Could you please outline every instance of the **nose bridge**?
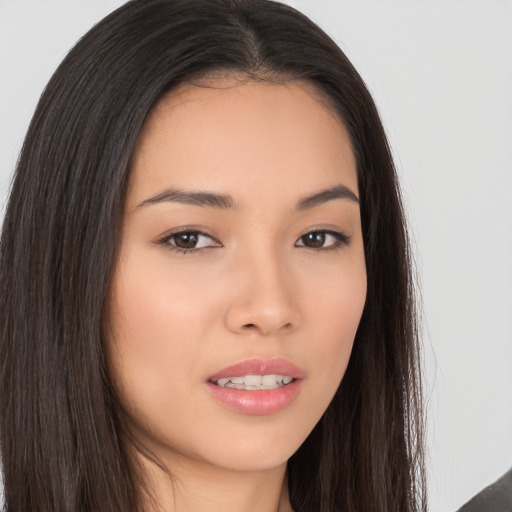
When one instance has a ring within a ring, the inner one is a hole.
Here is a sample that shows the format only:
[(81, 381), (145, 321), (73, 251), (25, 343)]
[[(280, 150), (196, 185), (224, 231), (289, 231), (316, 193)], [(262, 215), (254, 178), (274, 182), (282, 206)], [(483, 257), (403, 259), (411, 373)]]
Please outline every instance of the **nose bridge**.
[(245, 249), (240, 256), (236, 271), (237, 278), (235, 283), (236, 291), (235, 296), (228, 313), (228, 321), (230, 329), (239, 332), (256, 331), (264, 335), (269, 335), (296, 327), (298, 323), (298, 312), (294, 298), (292, 282), (285, 256), (276, 243), (268, 242)]

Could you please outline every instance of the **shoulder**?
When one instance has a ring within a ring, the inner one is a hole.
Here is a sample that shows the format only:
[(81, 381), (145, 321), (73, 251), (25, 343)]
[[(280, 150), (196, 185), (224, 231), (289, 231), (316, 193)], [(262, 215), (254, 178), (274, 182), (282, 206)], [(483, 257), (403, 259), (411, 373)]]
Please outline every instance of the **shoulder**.
[(484, 489), (458, 510), (458, 512), (512, 512), (512, 467), (509, 471), (495, 482)]

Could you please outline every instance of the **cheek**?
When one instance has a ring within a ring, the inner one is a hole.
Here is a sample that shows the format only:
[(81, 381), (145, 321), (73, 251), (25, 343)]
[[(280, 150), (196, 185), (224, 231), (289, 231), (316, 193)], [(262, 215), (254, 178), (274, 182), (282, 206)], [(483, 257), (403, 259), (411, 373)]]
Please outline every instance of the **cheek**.
[(364, 261), (364, 255), (361, 249), (359, 256), (345, 266), (330, 267), (328, 273), (320, 269), (318, 275), (310, 276), (309, 284), (303, 288), (308, 291), (308, 302), (307, 309), (309, 313), (310, 339), (314, 340), (309, 346), (310, 356), (316, 363), (312, 366), (313, 370), (323, 374), (324, 378), (318, 380), (325, 396), (333, 396), (346, 370), (366, 299), (367, 282)]
[(110, 348), (111, 373), (118, 394), (126, 409), (131, 409), (139, 420), (142, 413), (159, 418), (183, 407), (179, 402), (185, 383), (193, 379), (201, 353), (196, 341), (201, 340), (200, 327), (197, 321), (202, 305), (187, 297), (186, 288), (155, 261), (133, 257), (124, 261), (119, 267), (111, 292), (113, 306), (109, 318), (112, 329)]
[[(211, 299), (201, 291), (201, 282), (200, 277), (191, 278), (190, 273), (175, 271), (162, 255), (145, 254), (134, 249), (119, 267), (112, 291), (113, 310), (111, 316), (111, 321), (115, 328), (115, 338), (122, 341), (122, 350), (128, 354), (135, 354), (143, 360), (147, 358), (166, 364), (180, 358), (185, 361), (184, 357), (195, 348), (191, 341), (200, 336), (202, 325), (208, 322), (205, 316), (211, 309)], [(201, 295), (201, 301), (196, 299)], [(202, 322), (197, 322), (200, 317)], [(181, 367), (177, 362), (176, 367)]]
[[(169, 309), (170, 298), (163, 288), (149, 279), (147, 273), (134, 270), (119, 278), (114, 289), (114, 306), (111, 316), (111, 320), (115, 333), (113, 344), (115, 351), (115, 359), (121, 363), (124, 371), (142, 371), (146, 369), (150, 372), (164, 365), (168, 368), (174, 359), (172, 352), (177, 348), (168, 341), (175, 336), (179, 336), (179, 330)], [(146, 382), (151, 381), (148, 374)]]
[(159, 446), (187, 446), (192, 424), (202, 422), (201, 397), (201, 388), (189, 385), (199, 380), (198, 369), (202, 368), (203, 351), (198, 341), (202, 339), (197, 318), (202, 314), (198, 309), (199, 305), (186, 294), (186, 288), (155, 261), (143, 261), (139, 258), (119, 266), (117, 277), (112, 288), (112, 300), (113, 306), (110, 317), (112, 327), (111, 354), (111, 376), (117, 395), (125, 412), (133, 435), (149, 450), (158, 453)]

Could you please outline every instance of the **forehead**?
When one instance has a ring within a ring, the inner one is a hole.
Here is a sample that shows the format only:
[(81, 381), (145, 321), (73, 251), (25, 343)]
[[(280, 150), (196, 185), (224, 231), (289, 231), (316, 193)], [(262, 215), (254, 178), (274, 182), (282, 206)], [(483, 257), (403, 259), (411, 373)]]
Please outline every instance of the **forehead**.
[(133, 201), (142, 200), (159, 189), (171, 186), (215, 189), (236, 195), (237, 189), (250, 189), (265, 192), (265, 184), (271, 189), (294, 189), (298, 195), (306, 195), (311, 189), (326, 188), (340, 181), (357, 193), (356, 165), (348, 134), (340, 119), (315, 87), (305, 81), (291, 81), (279, 84), (232, 78), (197, 84), (184, 84), (167, 95), (154, 108), (143, 130), (133, 158), (131, 185), (130, 189), (136, 196)]

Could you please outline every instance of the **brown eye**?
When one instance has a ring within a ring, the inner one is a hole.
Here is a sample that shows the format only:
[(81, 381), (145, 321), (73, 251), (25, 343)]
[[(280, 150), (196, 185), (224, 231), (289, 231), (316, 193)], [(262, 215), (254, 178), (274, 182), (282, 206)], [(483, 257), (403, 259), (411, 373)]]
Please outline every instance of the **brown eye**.
[(172, 236), (171, 240), (173, 241), (175, 246), (179, 248), (186, 249), (195, 249), (198, 242), (198, 233), (194, 232), (183, 232), (185, 233), (180, 233)]
[(173, 250), (184, 253), (191, 253), (203, 248), (216, 247), (221, 247), (221, 244), (211, 236), (203, 232), (190, 230), (191, 231), (182, 231), (167, 236), (158, 242), (161, 245)]
[(314, 232), (308, 233), (300, 238), (304, 246), (312, 248), (320, 248), (324, 246), (326, 238), (326, 233), (318, 231), (319, 232)]
[(349, 240), (349, 236), (345, 235), (344, 233), (332, 231), (319, 230), (307, 233), (300, 237), (295, 244), (296, 246), (309, 248), (315, 250), (325, 250), (336, 249), (348, 244)]

